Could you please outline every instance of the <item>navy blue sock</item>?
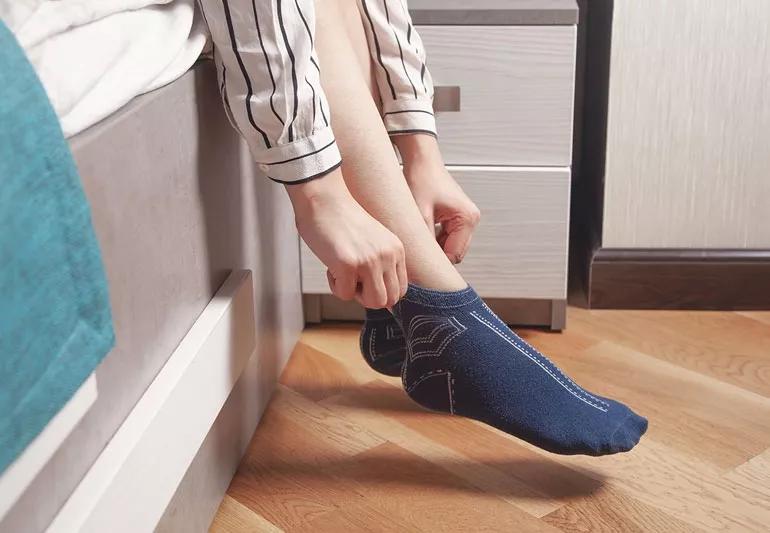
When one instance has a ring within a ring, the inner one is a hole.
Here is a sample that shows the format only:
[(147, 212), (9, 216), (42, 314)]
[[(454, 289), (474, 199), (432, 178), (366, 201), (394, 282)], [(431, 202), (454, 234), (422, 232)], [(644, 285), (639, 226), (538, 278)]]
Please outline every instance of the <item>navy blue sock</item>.
[(406, 344), (401, 327), (392, 314), (386, 309), (366, 309), (366, 319), (360, 335), (360, 347), (362, 355), (371, 368), (380, 373), (390, 376), (400, 376), (406, 353)]
[(481, 421), (551, 452), (563, 454), (603, 455), (627, 451), (634, 447), (647, 428), (647, 420), (618, 402), (595, 395), (581, 388), (545, 357), (510, 330), (485, 304), (471, 287), (455, 292), (430, 290), (410, 285), (406, 294), (392, 309), (401, 324), (407, 340), (407, 355), (402, 374), (403, 384), (409, 396), (418, 403), (430, 409), (461, 415)]

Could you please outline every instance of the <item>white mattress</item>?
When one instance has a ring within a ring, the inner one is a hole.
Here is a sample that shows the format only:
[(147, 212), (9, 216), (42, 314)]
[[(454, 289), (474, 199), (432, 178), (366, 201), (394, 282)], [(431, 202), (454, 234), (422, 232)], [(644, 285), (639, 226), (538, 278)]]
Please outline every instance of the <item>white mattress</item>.
[(196, 9), (194, 0), (0, 0), (0, 15), (14, 33), (33, 64), (59, 117), (66, 137), (72, 136), (115, 112), (135, 97), (169, 83), (184, 74), (197, 60), (207, 43), (207, 30)]

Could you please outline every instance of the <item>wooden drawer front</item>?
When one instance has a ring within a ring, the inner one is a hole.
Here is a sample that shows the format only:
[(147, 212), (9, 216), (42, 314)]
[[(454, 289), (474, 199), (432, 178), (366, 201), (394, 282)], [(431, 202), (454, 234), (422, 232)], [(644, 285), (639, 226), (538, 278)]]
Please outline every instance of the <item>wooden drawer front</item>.
[(571, 160), (576, 26), (424, 26), (418, 28), (427, 52), (427, 63), (436, 86), (460, 87), (460, 111), (437, 112), (437, 124), (442, 150), (447, 164), (476, 165), (568, 166)]
[[(512, 168), (450, 167), (451, 172), (482, 211), (482, 221), (474, 237), (470, 252), (460, 267), (460, 271), (482, 296), (500, 298), (566, 299), (570, 174), (568, 168), (548, 168), (536, 169)], [(307, 294), (329, 294), (324, 267), (303, 243), (302, 248), (302, 270), (303, 292)]]

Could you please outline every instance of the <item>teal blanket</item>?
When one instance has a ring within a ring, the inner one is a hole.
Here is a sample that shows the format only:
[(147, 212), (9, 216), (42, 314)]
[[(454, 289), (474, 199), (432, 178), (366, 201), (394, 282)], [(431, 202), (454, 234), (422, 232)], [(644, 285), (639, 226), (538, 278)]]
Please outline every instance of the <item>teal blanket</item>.
[(81, 187), (78, 173), (54, 112), (32, 67), (7, 27), (0, 21), (0, 474), (15, 459), (77, 390), (113, 345), (114, 339), (106, 282), (98, 246), (91, 224), (89, 207)]

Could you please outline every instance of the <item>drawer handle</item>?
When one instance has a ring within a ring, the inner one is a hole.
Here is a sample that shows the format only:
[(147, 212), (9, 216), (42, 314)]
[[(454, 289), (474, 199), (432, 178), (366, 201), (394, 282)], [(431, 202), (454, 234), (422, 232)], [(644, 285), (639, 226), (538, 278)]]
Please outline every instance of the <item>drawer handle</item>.
[(459, 112), (461, 107), (460, 104), (461, 99), (460, 86), (435, 86), (434, 88), (433, 107), (435, 112)]

